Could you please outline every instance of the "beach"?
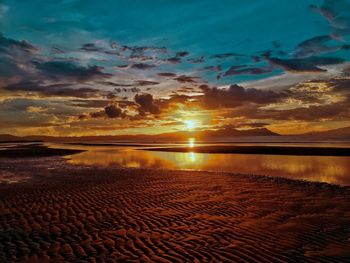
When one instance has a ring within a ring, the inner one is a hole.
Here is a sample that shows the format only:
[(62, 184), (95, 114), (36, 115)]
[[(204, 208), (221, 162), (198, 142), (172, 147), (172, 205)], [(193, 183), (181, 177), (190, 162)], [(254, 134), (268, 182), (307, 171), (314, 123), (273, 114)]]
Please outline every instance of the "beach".
[(38, 1), (0, 0), (0, 263), (43, 263), (158, 262), (163, 263), (192, 262), (196, 263), (217, 262), (350, 262), (350, 0), (267, 1), (176, 1), (98, 1), (84, 0)]
[(344, 262), (350, 260), (350, 188), (322, 183), (316, 183), (263, 176), (215, 172), (89, 166), (68, 164), (62, 157), (42, 157), (44, 158), (0, 159), (1, 182), (0, 187), (0, 262), (189, 262)]

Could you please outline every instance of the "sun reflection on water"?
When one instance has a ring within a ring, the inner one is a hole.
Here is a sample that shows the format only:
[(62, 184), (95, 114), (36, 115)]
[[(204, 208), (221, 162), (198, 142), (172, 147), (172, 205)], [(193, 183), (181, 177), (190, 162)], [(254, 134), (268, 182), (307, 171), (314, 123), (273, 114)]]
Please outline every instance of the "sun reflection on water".
[(190, 160), (193, 162), (195, 162), (196, 161), (196, 157), (194, 152), (190, 152), (189, 155)]
[(188, 152), (173, 152), (147, 151), (130, 147), (82, 147), (88, 151), (65, 157), (69, 163), (81, 165), (92, 165), (155, 168), (170, 169), (203, 170), (226, 171), (247, 174), (256, 174), (287, 177), (297, 179), (306, 179), (316, 181), (350, 185), (350, 181), (349, 177), (350, 167), (349, 157), (331, 157), (309, 156), (289, 156), (267, 155), (220, 154), (214, 154), (196, 153), (194, 149), (199, 146), (195, 143), (195, 138), (189, 138), (187, 142)]
[(189, 138), (188, 141), (188, 145), (190, 148), (194, 148), (195, 144), (195, 138)]

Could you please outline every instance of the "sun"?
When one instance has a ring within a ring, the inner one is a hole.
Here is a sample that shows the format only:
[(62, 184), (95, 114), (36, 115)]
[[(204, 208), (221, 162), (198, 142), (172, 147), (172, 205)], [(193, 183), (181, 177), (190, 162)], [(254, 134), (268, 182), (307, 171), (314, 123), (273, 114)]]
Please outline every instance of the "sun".
[(195, 121), (191, 120), (187, 120), (183, 123), (185, 123), (188, 130), (193, 130), (196, 126), (196, 125)]

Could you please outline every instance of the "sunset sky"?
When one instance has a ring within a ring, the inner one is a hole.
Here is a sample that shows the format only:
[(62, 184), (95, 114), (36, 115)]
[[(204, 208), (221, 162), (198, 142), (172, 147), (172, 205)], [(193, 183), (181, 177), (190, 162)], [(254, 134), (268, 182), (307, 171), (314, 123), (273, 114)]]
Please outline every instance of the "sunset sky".
[(19, 0), (0, 0), (0, 133), (19, 135), (48, 135), (67, 136), (78, 135), (153, 134), (195, 129), (200, 130), (230, 127), (245, 129), (264, 127), (281, 134), (298, 134), (311, 131), (318, 131), (350, 126), (350, 0), (253, 0), (249, 1), (237, 0), (137, 0), (133, 1), (115, 0), (94, 1), (86, 0), (25, 1)]

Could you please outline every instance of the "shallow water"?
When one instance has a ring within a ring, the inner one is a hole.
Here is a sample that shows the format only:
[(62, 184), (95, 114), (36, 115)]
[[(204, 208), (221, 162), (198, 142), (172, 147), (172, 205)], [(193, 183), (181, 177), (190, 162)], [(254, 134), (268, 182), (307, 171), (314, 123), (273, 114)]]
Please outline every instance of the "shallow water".
[[(65, 157), (69, 163), (80, 165), (117, 166), (143, 168), (178, 169), (195, 170), (220, 171), (225, 171), (237, 173), (265, 175), (283, 177), (294, 179), (299, 179), (343, 185), (350, 185), (350, 157), (326, 156), (302, 156), (250, 154), (213, 154), (189, 152), (185, 153), (177, 152), (168, 152), (140, 150), (149, 147), (155, 147), (160, 145), (146, 145), (146, 147), (114, 146), (103, 146), (55, 145), (50, 146), (66, 148), (83, 149), (88, 151)], [(348, 147), (348, 145), (339, 143), (327, 143), (320, 144), (323, 146), (341, 146)], [(316, 146), (309, 143), (307, 146)], [(191, 145), (195, 147), (199, 145)]]

